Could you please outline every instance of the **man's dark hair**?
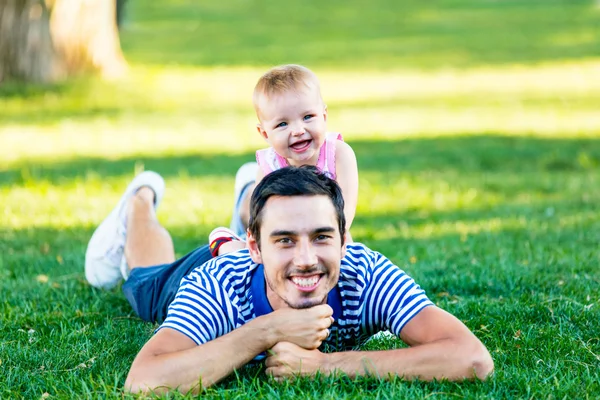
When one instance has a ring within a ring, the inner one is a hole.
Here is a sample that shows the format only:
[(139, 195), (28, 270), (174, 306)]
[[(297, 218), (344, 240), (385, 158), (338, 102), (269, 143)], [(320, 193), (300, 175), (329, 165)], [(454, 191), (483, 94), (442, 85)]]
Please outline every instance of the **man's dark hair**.
[(260, 247), (260, 229), (262, 222), (263, 209), (268, 199), (272, 196), (280, 196), (284, 197), (295, 196), (307, 196), (324, 195), (330, 198), (335, 209), (337, 216), (338, 226), (342, 242), (344, 241), (344, 235), (346, 228), (346, 222), (344, 212), (344, 202), (341, 190), (337, 183), (322, 173), (315, 166), (306, 166), (294, 167), (290, 166), (275, 171), (265, 176), (256, 187), (253, 192), (250, 204), (250, 216), (248, 228)]

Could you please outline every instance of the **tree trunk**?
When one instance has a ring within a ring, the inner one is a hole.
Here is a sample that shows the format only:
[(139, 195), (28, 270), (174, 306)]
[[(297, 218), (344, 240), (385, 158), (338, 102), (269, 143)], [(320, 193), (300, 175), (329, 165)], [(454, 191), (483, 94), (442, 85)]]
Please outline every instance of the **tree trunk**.
[(121, 51), (116, 23), (116, 2), (105, 0), (45, 0), (10, 0), (0, 0), (0, 82), (10, 79), (38, 82), (51, 82), (63, 77), (76, 75), (83, 72), (98, 72), (105, 77), (115, 77), (120, 75), (126, 70), (126, 64)]
[(49, 13), (44, 3), (39, 0), (0, 0), (0, 82), (10, 79), (26, 80), (36, 82), (48, 82), (59, 78), (61, 67), (52, 45), (49, 23)]
[(116, 2), (108, 0), (55, 0), (51, 13), (51, 32), (55, 48), (61, 55), (69, 75), (86, 70), (99, 71), (104, 77), (114, 77), (123, 73), (126, 68), (126, 64), (121, 51), (116, 20)]

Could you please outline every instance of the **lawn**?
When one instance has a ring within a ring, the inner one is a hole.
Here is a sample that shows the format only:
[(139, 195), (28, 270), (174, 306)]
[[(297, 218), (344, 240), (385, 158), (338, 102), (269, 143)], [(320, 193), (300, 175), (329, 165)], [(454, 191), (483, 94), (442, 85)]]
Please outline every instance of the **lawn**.
[[(329, 129), (342, 132), (357, 154), (360, 174), (359, 206), (353, 229), (354, 239), (384, 253), (416, 279), (435, 303), (459, 317), (490, 349), (497, 371), (487, 382), (405, 382), (401, 380), (326, 378), (278, 384), (266, 379), (261, 368), (247, 368), (204, 393), (211, 398), (343, 398), (600, 398), (600, 280), (598, 244), (600, 240), (600, 2), (568, 0), (436, 0), (427, 2), (386, 0), (283, 3), (270, 0), (216, 2), (131, 0), (121, 39), (131, 69), (127, 78), (113, 83), (83, 79), (48, 87), (7, 84), (0, 91), (0, 398), (120, 398), (129, 366), (156, 326), (138, 320), (119, 290), (92, 290), (83, 277), (83, 256), (91, 233), (118, 200), (128, 181), (141, 169), (156, 170), (166, 178), (167, 192), (158, 217), (172, 233), (179, 256), (204, 243), (211, 228), (228, 223), (233, 200), (233, 175), (264, 144), (256, 133), (250, 93), (257, 78), (271, 65), (292, 62), (303, 63), (318, 72), (329, 109)], [(391, 348), (401, 343), (384, 338), (370, 342), (367, 348)]]

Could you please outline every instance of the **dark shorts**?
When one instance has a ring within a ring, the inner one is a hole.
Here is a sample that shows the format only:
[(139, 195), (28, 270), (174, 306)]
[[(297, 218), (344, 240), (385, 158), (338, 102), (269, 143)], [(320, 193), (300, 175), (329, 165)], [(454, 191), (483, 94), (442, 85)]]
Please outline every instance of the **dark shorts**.
[(133, 309), (142, 320), (153, 322), (162, 322), (166, 317), (168, 308), (178, 291), (182, 278), (189, 274), (197, 267), (203, 264), (212, 258), (208, 244), (195, 250), (171, 264), (167, 264), (150, 267), (132, 269), (129, 277), (122, 287), (123, 292)]

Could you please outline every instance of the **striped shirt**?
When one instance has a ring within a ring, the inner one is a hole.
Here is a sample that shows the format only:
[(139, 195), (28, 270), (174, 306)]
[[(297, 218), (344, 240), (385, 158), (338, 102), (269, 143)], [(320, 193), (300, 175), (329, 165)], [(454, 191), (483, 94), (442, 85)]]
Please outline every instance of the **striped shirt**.
[[(388, 330), (398, 336), (407, 322), (423, 309), (432, 304), (422, 289), (403, 271), (382, 255), (359, 243), (347, 244), (346, 256), (342, 259), (339, 282), (328, 294), (328, 303), (334, 311), (334, 321), (330, 329), (330, 335), (320, 348), (324, 351), (339, 351), (355, 349), (377, 332)], [(182, 280), (176, 296), (169, 308), (167, 317), (159, 329), (167, 327), (183, 333), (199, 345), (226, 334), (257, 317), (273, 311), (267, 300), (263, 266), (252, 262), (248, 250), (241, 250), (211, 260), (198, 267)]]

